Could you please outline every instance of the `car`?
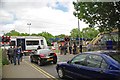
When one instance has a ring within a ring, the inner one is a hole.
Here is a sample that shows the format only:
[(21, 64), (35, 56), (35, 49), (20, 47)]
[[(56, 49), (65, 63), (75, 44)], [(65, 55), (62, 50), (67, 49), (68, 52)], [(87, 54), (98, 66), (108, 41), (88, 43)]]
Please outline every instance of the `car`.
[(110, 51), (101, 50), (103, 51), (98, 51), (84, 52), (77, 55), (70, 60), (66, 62), (61, 62), (57, 63), (56, 69), (58, 74), (59, 78), (71, 78), (77, 80), (83, 79), (92, 80), (120, 80), (120, 52), (112, 50)]
[(49, 62), (53, 62), (53, 64), (56, 64), (57, 62), (57, 57), (56, 53), (49, 49), (38, 49), (38, 50), (30, 54), (30, 61), (33, 62), (37, 62), (39, 64), (37, 65), (43, 66), (41, 65), (45, 65), (45, 63)]

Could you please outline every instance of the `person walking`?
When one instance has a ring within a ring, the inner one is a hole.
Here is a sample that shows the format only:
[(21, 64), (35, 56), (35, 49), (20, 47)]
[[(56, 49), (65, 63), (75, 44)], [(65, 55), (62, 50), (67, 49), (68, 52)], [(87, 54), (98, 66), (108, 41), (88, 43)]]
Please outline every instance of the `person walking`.
[(63, 48), (62, 43), (59, 47), (60, 51), (61, 56), (63, 53)]
[(8, 50), (8, 58), (11, 64), (13, 63), (13, 58), (14, 50), (11, 45), (10, 48)]
[(64, 51), (64, 55), (66, 55), (67, 51), (67, 43), (65, 43), (63, 47)]
[(16, 61), (17, 55), (17, 46), (14, 46), (14, 50), (13, 59), (14, 65), (16, 65)]
[(72, 44), (74, 44), (73, 47), (73, 54), (76, 54), (76, 50), (77, 46), (75, 42)]
[(69, 53), (72, 54), (72, 46), (73, 45), (69, 44)]
[(20, 65), (20, 57), (21, 51), (21, 47), (20, 45), (17, 49), (17, 55), (18, 65)]
[(38, 46), (37, 50), (40, 49), (42, 48), (39, 46)]

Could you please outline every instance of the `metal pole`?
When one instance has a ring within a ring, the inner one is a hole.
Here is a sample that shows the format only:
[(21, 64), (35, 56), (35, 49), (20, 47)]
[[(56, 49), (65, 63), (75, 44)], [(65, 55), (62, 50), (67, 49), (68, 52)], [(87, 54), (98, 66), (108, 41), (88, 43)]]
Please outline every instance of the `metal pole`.
[(28, 25), (29, 27), (29, 36), (30, 34), (30, 25)]
[(29, 37), (30, 35), (30, 27), (31, 23), (27, 23), (28, 26), (29, 24)]
[[(82, 40), (80, 38), (80, 29), (79, 18), (78, 11), (77, 9), (77, 13), (78, 17), (77, 15), (78, 19), (78, 30), (79, 42), (79, 47), (81, 54), (82, 52)], [(78, 3), (78, 1), (79, 0), (77, 0), (77, 5)], [(78, 5), (76, 6), (79, 7)]]

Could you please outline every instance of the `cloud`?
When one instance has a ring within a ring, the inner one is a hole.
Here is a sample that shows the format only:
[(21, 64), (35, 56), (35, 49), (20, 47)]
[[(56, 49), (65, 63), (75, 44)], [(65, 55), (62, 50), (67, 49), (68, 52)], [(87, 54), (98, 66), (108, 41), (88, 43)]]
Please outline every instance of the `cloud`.
[[(44, 31), (51, 33), (52, 35), (56, 35), (63, 34), (69, 35), (71, 30), (74, 28), (77, 28), (77, 19), (78, 18), (74, 17), (73, 12), (74, 8), (73, 7), (72, 0), (28, 0), (12, 0), (12, 3), (11, 0), (2, 0), (3, 5), (1, 9), (2, 10), (2, 14), (0, 14), (0, 17), (2, 17), (1, 23), (0, 23), (2, 27), (1, 31), (3, 31), (7, 32), (12, 29), (16, 29), (14, 30), (25, 33), (29, 33), (29, 26), (30, 28), (30, 33), (40, 33)], [(88, 26), (85, 23), (81, 22), (80, 25), (82, 28)], [(27, 25), (27, 23), (31, 23), (31, 26)], [(6, 26), (7, 28), (8, 30), (6, 30)], [(5, 16), (7, 17), (4, 17)]]
[(13, 22), (14, 21), (14, 17), (15, 17), (13, 14), (8, 12), (4, 10), (0, 10), (0, 24), (8, 24)]

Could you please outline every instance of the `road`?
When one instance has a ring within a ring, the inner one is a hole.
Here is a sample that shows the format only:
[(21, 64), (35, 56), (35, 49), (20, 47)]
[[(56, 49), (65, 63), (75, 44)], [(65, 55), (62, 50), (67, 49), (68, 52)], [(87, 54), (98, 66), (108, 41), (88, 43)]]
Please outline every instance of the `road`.
[[(56, 78), (58, 78), (57, 72), (56, 69), (56, 64), (49, 63), (43, 66), (39, 66), (35, 63), (31, 63), (32, 64), (33, 64), (42, 69), (48, 73)], [(75, 55), (71, 54), (61, 55), (57, 54), (58, 58), (58, 63), (61, 62), (67, 61), (73, 58)], [(29, 61), (29, 57), (25, 57), (24, 61), (28, 62), (29, 63), (31, 62)]]

